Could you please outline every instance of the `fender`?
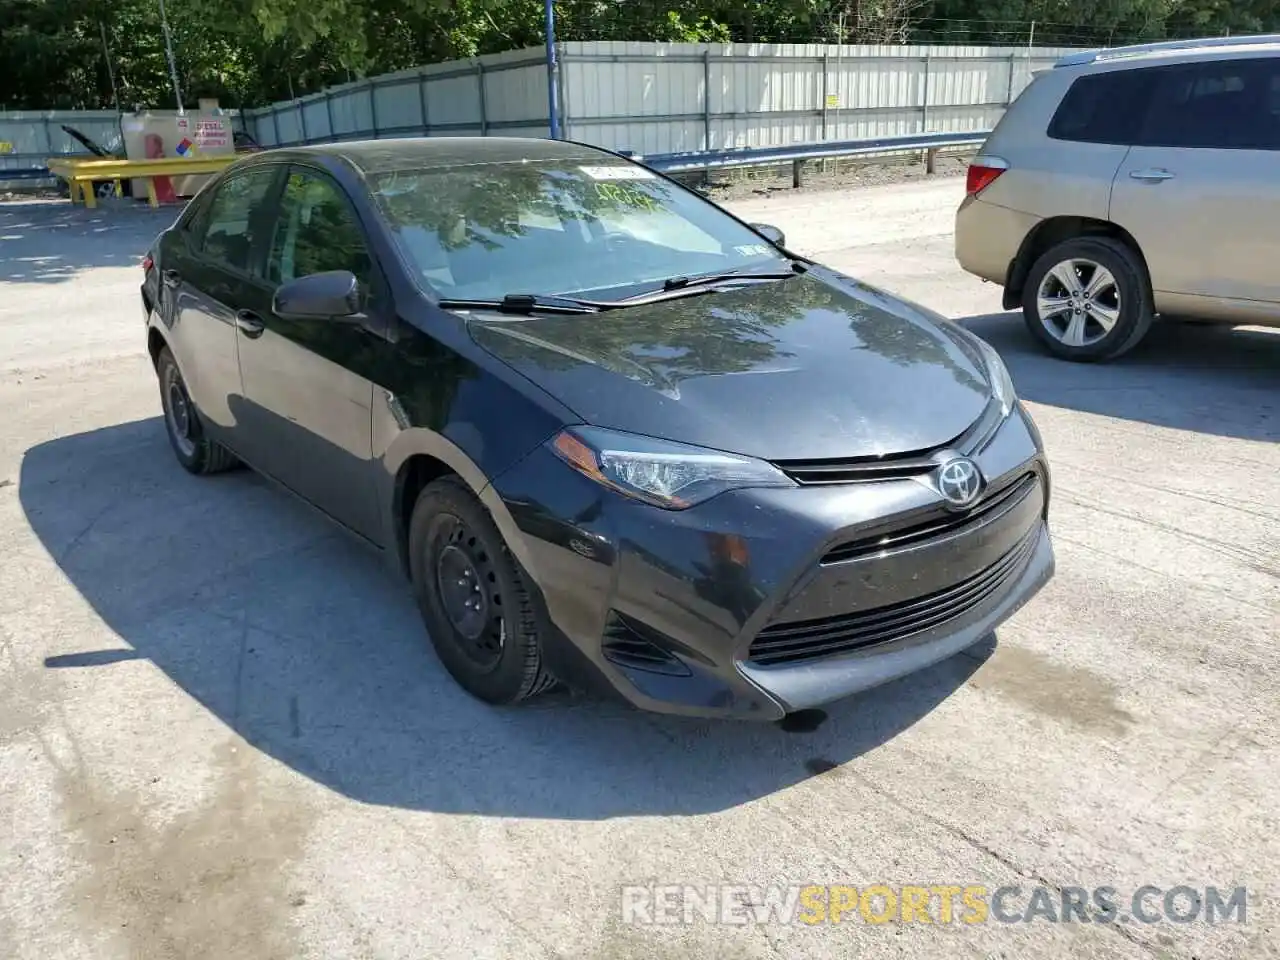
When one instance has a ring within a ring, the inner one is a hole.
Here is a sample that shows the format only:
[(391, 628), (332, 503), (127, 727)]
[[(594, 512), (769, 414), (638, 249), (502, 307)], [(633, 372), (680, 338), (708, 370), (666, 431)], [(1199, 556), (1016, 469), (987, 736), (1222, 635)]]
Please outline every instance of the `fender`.
[[(408, 568), (407, 545), (404, 533), (407, 516), (399, 506), (407, 477), (406, 464), (415, 456), (429, 457), (460, 478), (487, 509), (516, 560), (536, 583), (540, 582), (536, 566), (514, 519), (488, 477), (462, 445), (434, 430), (409, 425), (408, 418), (395, 394), (383, 387), (374, 387), (373, 434), (375, 460), (380, 464), (378, 496), (384, 519), (383, 544), (388, 558), (404, 574)], [(452, 424), (452, 432), (460, 434), (468, 446), (482, 445), (483, 441), (473, 425)], [(527, 449), (512, 460), (512, 465), (528, 454)], [(552, 431), (538, 439), (539, 444), (552, 435)]]

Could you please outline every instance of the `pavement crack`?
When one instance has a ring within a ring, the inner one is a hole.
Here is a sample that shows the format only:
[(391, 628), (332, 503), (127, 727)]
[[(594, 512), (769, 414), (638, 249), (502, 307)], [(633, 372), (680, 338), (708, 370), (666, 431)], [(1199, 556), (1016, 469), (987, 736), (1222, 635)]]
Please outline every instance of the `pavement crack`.
[(1211, 496), (1159, 484), (1150, 483), (1127, 476), (1122, 476), (1088, 467), (1073, 462), (1060, 464), (1071, 470), (1075, 470), (1115, 482), (1153, 491), (1190, 499), (1272, 521), (1280, 520), (1280, 514), (1269, 510), (1251, 509), (1257, 506), (1265, 506), (1255, 501), (1241, 500), (1224, 496)]
[(1113, 509), (1094, 499), (1069, 493), (1060, 493), (1063, 499), (1078, 506), (1122, 519), (1133, 521), (1198, 545), (1229, 559), (1235, 560), (1260, 572), (1280, 579), (1280, 571), (1264, 563), (1259, 563), (1252, 551), (1216, 538), (1188, 531), (1164, 522), (1135, 514)]
[(242, 619), (242, 628), (237, 660), (231, 726), (236, 733), (240, 733), (240, 720), (242, 700), (244, 669), (245, 665), (249, 628), (247, 613)]
[(92, 517), (83, 529), (72, 538), (60, 553), (56, 562), (60, 568), (65, 568), (66, 562), (87, 536), (107, 514), (113, 510), (118, 501), (112, 500)]
[[(520, 922), (513, 913), (500, 905), (492, 896), (492, 891), (485, 892), (477, 889), (475, 885), (445, 857), (437, 850), (432, 850), (426, 854), (440, 865), (451, 881), (471, 894), (476, 902), (483, 902), (486, 898), (491, 903), (493, 911), (512, 927), (525, 937), (528, 943), (537, 947), (544, 960), (561, 960), (562, 955), (536, 936), (535, 932)], [(395, 825), (415, 847), (422, 848), (421, 840), (406, 825), (396, 818), (392, 818), (389, 822)]]
[[(1168, 572), (1140, 563), (1131, 556), (1124, 556), (1108, 551), (1086, 542), (1055, 531), (1053, 538), (1055, 542), (1064, 542), (1133, 568), (1139, 569), (1164, 579), (1175, 580), (1174, 576)], [(1254, 609), (1272, 617), (1276, 615), (1276, 610), (1269, 605), (1259, 603), (1218, 587), (1210, 587), (1193, 579), (1177, 580), (1180, 589), (1195, 590), (1211, 594), (1216, 598), (1225, 598), (1234, 603)]]
[[(1022, 866), (1012, 858), (995, 849), (956, 825), (942, 819), (926, 810), (917, 809), (863, 775), (849, 769), (846, 775), (855, 779), (864, 786), (914, 818), (920, 818), (944, 831), (976, 851), (994, 860), (1018, 876), (1034, 882), (1040, 886), (1054, 891), (1061, 897), (1065, 896), (1064, 888), (1041, 874)], [(1118, 924), (1098, 924), (1112, 931), (1153, 957), (1159, 957), (1163, 954), (1155, 947)]]

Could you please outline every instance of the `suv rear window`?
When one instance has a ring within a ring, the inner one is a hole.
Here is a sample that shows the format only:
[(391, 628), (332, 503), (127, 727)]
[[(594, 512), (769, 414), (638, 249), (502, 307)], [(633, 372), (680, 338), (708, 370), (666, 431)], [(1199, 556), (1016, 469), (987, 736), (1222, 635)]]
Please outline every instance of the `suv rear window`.
[(1048, 137), (1061, 140), (1123, 145), (1132, 143), (1149, 105), (1155, 84), (1157, 70), (1146, 69), (1118, 71), (1088, 75), (1078, 78), (1067, 91), (1049, 125)]

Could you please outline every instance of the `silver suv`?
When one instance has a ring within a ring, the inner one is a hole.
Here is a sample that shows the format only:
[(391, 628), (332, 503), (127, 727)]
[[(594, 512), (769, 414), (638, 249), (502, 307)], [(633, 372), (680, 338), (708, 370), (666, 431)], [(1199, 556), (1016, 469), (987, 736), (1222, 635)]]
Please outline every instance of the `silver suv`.
[(1030, 332), (1054, 355), (1073, 361), (1114, 359), (1140, 342), (1156, 316), (1237, 324), (1280, 325), (1280, 39), (1279, 35), (1162, 43), (1074, 54), (1036, 76), (1005, 114), (969, 168), (966, 195), (956, 217), (956, 255), (963, 269), (1004, 286), (1004, 309), (1022, 308)]

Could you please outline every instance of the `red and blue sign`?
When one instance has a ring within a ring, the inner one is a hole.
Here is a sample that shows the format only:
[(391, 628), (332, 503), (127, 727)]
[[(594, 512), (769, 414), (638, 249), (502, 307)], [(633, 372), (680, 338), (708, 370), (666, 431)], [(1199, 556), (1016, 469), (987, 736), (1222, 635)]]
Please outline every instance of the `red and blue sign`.
[(177, 144), (175, 151), (179, 156), (184, 157), (188, 156), (192, 151), (194, 146), (191, 140), (185, 137)]

